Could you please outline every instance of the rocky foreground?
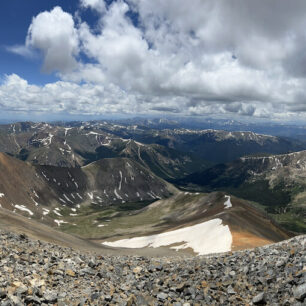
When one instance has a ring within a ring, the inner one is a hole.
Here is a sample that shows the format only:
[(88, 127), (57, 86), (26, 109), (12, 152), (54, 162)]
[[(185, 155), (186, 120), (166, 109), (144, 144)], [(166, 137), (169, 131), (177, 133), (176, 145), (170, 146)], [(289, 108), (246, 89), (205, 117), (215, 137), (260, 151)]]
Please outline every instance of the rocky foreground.
[(58, 246), (28, 239), (25, 235), (18, 235), (0, 231), (0, 305), (141, 305), (264, 305), (306, 305), (306, 252), (305, 248), (306, 236), (300, 236), (278, 244), (246, 251), (206, 257), (180, 258), (153, 258), (122, 256), (101, 256), (90, 253), (83, 253)]

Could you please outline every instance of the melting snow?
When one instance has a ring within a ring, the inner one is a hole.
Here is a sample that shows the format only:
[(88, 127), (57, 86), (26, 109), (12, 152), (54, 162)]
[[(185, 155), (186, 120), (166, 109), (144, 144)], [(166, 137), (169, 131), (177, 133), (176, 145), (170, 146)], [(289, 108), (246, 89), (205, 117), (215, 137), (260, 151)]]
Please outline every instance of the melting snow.
[(122, 177), (122, 173), (123, 172), (119, 171), (120, 177), (119, 188), (117, 189), (121, 190), (122, 183), (123, 175)]
[(46, 215), (51, 211), (45, 208), (43, 208), (43, 215)]
[(228, 209), (232, 207), (231, 198), (230, 196), (225, 195), (225, 198), (227, 198), (226, 202), (224, 203), (225, 207), (225, 209)]
[(63, 193), (64, 198), (68, 201), (72, 203), (74, 203), (64, 194)]
[(177, 250), (191, 248), (199, 255), (203, 255), (211, 253), (227, 252), (231, 250), (232, 236), (229, 228), (227, 225), (223, 225), (221, 219), (217, 218), (206, 222), (172, 231), (150, 236), (136, 237), (135, 238), (119, 240), (114, 242), (105, 242), (102, 244), (113, 247), (136, 248), (152, 247), (155, 248), (163, 246), (168, 246), (180, 243), (180, 245), (170, 247)]
[(54, 222), (57, 223), (58, 226), (62, 225), (60, 224), (69, 223), (62, 220), (56, 220), (55, 218)]
[(35, 204), (36, 206), (40, 205), (31, 197), (32, 200)]
[(29, 209), (27, 208), (23, 205), (15, 205), (15, 209), (16, 208), (20, 210), (28, 212), (30, 215), (33, 215), (33, 212)]
[(116, 189), (114, 189), (114, 193), (117, 198), (122, 200), (122, 198), (118, 193)]
[(83, 199), (78, 192), (77, 195), (80, 199)]
[(59, 216), (63, 216), (57, 211), (58, 209), (59, 208), (55, 208), (55, 210), (53, 210), (54, 213)]

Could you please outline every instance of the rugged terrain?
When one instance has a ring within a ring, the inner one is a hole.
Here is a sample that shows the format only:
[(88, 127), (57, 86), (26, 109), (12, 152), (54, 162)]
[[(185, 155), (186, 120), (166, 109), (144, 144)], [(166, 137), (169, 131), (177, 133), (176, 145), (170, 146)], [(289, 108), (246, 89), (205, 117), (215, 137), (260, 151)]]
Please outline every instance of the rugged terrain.
[(143, 125), (123, 125), (100, 121), (87, 122), (55, 123), (54, 124), (26, 122), (0, 126), (0, 151), (35, 164), (72, 167), (83, 166), (89, 163), (103, 158), (116, 157), (128, 157), (147, 167), (156, 174), (166, 179), (174, 179), (183, 177), (196, 171), (203, 170), (215, 163), (231, 161), (239, 157), (256, 153), (284, 153), (306, 149), (306, 143), (292, 139), (256, 134), (252, 132), (233, 132), (217, 130), (162, 129), (153, 129)]
[[(304, 231), (306, 151), (273, 156), (269, 153), (283, 153), (304, 148), (303, 142), (245, 132), (231, 132), (210, 130), (156, 129), (134, 125), (121, 125), (98, 121), (88, 123), (80, 122), (48, 124), (19, 123), (0, 127), (0, 229), (0, 306), (31, 304), (82, 305), (228, 305), (265, 304), (304, 305), (306, 293), (305, 235), (290, 239), (295, 234), (279, 226), (270, 216), (293, 231)], [(180, 190), (170, 183), (175, 182)]]
[(240, 197), (260, 203), (276, 220), (291, 230), (295, 231), (306, 232), (306, 214), (305, 197), (306, 187), (305, 181), (306, 173), (306, 151), (298, 152), (280, 155), (261, 156), (253, 157), (243, 157), (233, 162), (226, 164), (219, 164), (207, 170), (190, 175), (178, 182), (178, 184), (195, 188), (207, 191), (218, 190), (225, 190), (234, 194)]
[(32, 165), (4, 154), (0, 152), (0, 206), (32, 218), (38, 219), (46, 223), (55, 225), (55, 221), (59, 226), (63, 221), (61, 211), (65, 209), (67, 214), (73, 217), (78, 215), (78, 211), (83, 207), (107, 207), (114, 204), (129, 202), (146, 203), (161, 198), (170, 196), (173, 187), (136, 162), (126, 158), (111, 158), (98, 161), (81, 168), (72, 168)]
[[(0, 205), (3, 209), (2, 214), (11, 212), (53, 227), (91, 242), (122, 248), (126, 248), (126, 244), (135, 246), (139, 252), (152, 246), (170, 252), (175, 249), (185, 253), (205, 254), (211, 252), (237, 250), (277, 242), (290, 237), (291, 233), (283, 230), (262, 211), (258, 204), (270, 196), (275, 202), (264, 202), (269, 209), (284, 209), (283, 203), (273, 204), (279, 199), (286, 201), (287, 193), (296, 189), (295, 180), (287, 189), (275, 186), (282, 193), (268, 192), (262, 193), (259, 198), (245, 197), (225, 184), (215, 188), (213, 175), (216, 173), (231, 184), (236, 186), (237, 178), (248, 178), (250, 168), (248, 164), (252, 161), (256, 180), (260, 171), (267, 173), (271, 168), (279, 170), (281, 162), (277, 162), (273, 165), (256, 157), (241, 157), (237, 165), (238, 175), (230, 170), (221, 173), (218, 169), (223, 169), (226, 165), (211, 166), (220, 159), (226, 160), (249, 153), (279, 151), (301, 148), (303, 144), (292, 140), (246, 132), (231, 132), (211, 130), (161, 129), (152, 129), (145, 126), (112, 124), (108, 122), (86, 122), (58, 123), (51, 124), (26, 122), (0, 126), (0, 148), (4, 153), (0, 153)], [(298, 223), (304, 224), (303, 215), (288, 221), (290, 230), (295, 230)], [(180, 191), (164, 179), (182, 184), (187, 191)], [(188, 189), (200, 186), (210, 193), (189, 192)], [(219, 242), (212, 238), (210, 242), (199, 236), (200, 232), (205, 232), (207, 237), (215, 237)], [(238, 190), (244, 190), (248, 195), (249, 189), (244, 186)], [(202, 176), (211, 186), (202, 184)], [(257, 184), (253, 179), (249, 185), (253, 188)], [(303, 205), (301, 194), (297, 200)], [(206, 169), (203, 176), (198, 170)], [(255, 201), (259, 203), (250, 202), (240, 198)], [(297, 159), (290, 164), (298, 163)], [(211, 192), (217, 189), (222, 192)], [(293, 179), (298, 176), (294, 172)], [(283, 177), (278, 173), (277, 178)]]
[(291, 305), (304, 305), (306, 294), (306, 285), (305, 236), (301, 236), (276, 244), (249, 250), (205, 257), (188, 257), (182, 258), (176, 257), (154, 258), (126, 256), (109, 256), (96, 254), (89, 252), (81, 252), (55, 245), (29, 239), (24, 235), (17, 235), (0, 230), (0, 305), (21, 305), (25, 304), (36, 305), (44, 304), (53, 305), (177, 305), (262, 305), (266, 304)]
[[(11, 125), (4, 125), (0, 126), (0, 151), (37, 165), (49, 165), (63, 167), (80, 167), (104, 158), (120, 158), (125, 157), (130, 158), (151, 170), (156, 174), (164, 178), (175, 178), (184, 176), (197, 170), (206, 168), (210, 164), (204, 160), (187, 152), (181, 152), (152, 142), (146, 144), (133, 140), (134, 131), (134, 127), (126, 127), (109, 124), (105, 122), (81, 122), (62, 125), (54, 124), (24, 122)], [(138, 130), (142, 133), (142, 129)]]
[[(113, 158), (103, 159), (80, 168), (72, 168), (32, 165), (1, 153), (0, 158), (0, 210), (4, 220), (8, 218), (12, 220), (12, 213), (59, 229), (63, 232), (74, 235), (88, 241), (123, 248), (118, 240), (142, 237), (159, 240), (165, 235), (169, 236), (164, 243), (153, 246), (159, 248), (178, 249), (182, 252), (201, 254), (241, 249), (280, 241), (290, 237), (290, 233), (284, 231), (248, 202), (225, 194), (221, 192), (206, 194), (201, 193), (181, 192), (136, 162), (126, 158)], [(150, 247), (149, 243), (135, 247), (141, 249)], [(20, 219), (19, 226), (26, 223)], [(186, 239), (182, 235), (182, 231), (186, 234)]]

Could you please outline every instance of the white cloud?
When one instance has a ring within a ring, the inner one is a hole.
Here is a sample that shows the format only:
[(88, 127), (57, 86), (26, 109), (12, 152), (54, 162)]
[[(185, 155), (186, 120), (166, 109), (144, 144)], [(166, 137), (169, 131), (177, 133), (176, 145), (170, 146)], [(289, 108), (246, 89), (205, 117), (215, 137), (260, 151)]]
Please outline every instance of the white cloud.
[(12, 46), (7, 46), (6, 49), (8, 51), (15, 54), (23, 56), (27, 58), (34, 58), (35, 56), (35, 51), (30, 48), (24, 45), (16, 45)]
[[(247, 0), (195, 0), (191, 3), (181, 0), (141, 0), (115, 1), (108, 5), (102, 0), (80, 0), (80, 7), (95, 10), (99, 17), (98, 25), (93, 29), (82, 18), (82, 11), (78, 13), (79, 21), (75, 23), (72, 16), (58, 7), (49, 12), (44, 12), (33, 18), (25, 46), (40, 49), (44, 56), (44, 70), (49, 71), (58, 71), (61, 81), (41, 87), (26, 84), (19, 78), (24, 97), (18, 99), (20, 104), (25, 103), (30, 110), (30, 100), (41, 99), (46, 104), (55, 105), (55, 109), (76, 113), (102, 113), (106, 111), (128, 113), (154, 113), (165, 112), (188, 115), (215, 114), (232, 114), (261, 117), (288, 117), (299, 112), (303, 117), (306, 112), (305, 102), (306, 96), (306, 59), (304, 55), (306, 48), (306, 2), (302, 0), (284, 1), (269, 0), (262, 2)], [(17, 76), (9, 76), (0, 88), (0, 98), (10, 94), (9, 89), (10, 78), (17, 82)], [(87, 56), (91, 61), (81, 61), (77, 58), (79, 54)], [(133, 21), (129, 16), (132, 9), (134, 14)], [(21, 48), (15, 52), (22, 54), (25, 50)], [(37, 98), (31, 92), (36, 91)]]
[(52, 11), (48, 12), (46, 11), (41, 13), (34, 17), (28, 31), (28, 35), (26, 39), (26, 45), (37, 49), (41, 50), (44, 56), (44, 62), (43, 69), (48, 72), (59, 70), (60, 71), (70, 71), (77, 66), (75, 58), (79, 52), (79, 43), (77, 31), (74, 25), (74, 21), (71, 15), (65, 12), (59, 7), (55, 7)]
[(80, 0), (80, 3), (82, 7), (86, 8), (90, 8), (96, 10), (101, 13), (105, 12), (106, 8), (105, 4), (103, 0)]

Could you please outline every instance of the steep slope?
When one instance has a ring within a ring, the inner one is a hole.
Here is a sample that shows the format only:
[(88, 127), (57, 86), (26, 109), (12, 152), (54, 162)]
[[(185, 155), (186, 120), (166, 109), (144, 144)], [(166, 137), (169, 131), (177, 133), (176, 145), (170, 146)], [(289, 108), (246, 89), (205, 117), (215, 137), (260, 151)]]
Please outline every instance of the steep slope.
[(203, 160), (188, 153), (182, 153), (176, 150), (169, 148), (156, 144), (148, 144), (146, 145), (133, 140), (130, 140), (126, 145), (124, 149), (120, 152), (120, 156), (125, 156), (137, 161), (148, 168), (156, 174), (161, 177), (165, 179), (171, 179), (183, 177), (188, 174), (192, 173), (200, 169), (205, 169), (209, 167), (212, 163), (207, 162)]
[(306, 197), (306, 185), (305, 181), (306, 175), (306, 150), (301, 152), (279, 155), (256, 157), (243, 157), (236, 161), (228, 164), (220, 164), (202, 172), (193, 174), (177, 182), (179, 185), (188, 186), (199, 186), (207, 190), (227, 190), (241, 197), (263, 204), (268, 212), (272, 214), (279, 221), (288, 228), (292, 230), (306, 232), (306, 207), (305, 203)]
[(34, 166), (0, 153), (0, 205), (4, 208), (24, 215), (30, 218), (38, 219), (50, 225), (60, 225), (67, 221), (62, 218), (64, 213), (72, 217), (77, 216), (78, 212), (92, 206), (96, 208), (131, 202), (150, 202), (170, 195), (175, 189), (136, 162), (126, 158), (118, 158), (101, 160), (82, 168), (69, 168), (50, 166)]

